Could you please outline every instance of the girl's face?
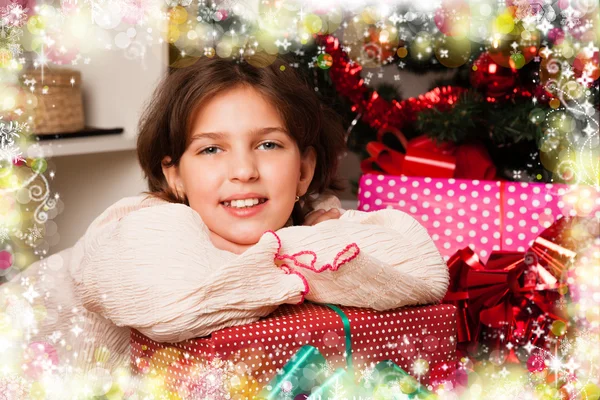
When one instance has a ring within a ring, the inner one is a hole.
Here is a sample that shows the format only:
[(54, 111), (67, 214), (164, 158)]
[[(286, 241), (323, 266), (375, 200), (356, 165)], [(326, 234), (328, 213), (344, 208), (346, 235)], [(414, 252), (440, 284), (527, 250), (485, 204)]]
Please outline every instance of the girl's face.
[(172, 190), (187, 197), (190, 207), (198, 213), (210, 231), (213, 244), (218, 248), (239, 254), (258, 241), (265, 231), (279, 229), (284, 226), (291, 214), (295, 201), (295, 197), (304, 195), (313, 177), (316, 159), (314, 149), (310, 148), (303, 157), (294, 139), (289, 135), (277, 110), (254, 88), (246, 86), (238, 86), (211, 99), (202, 106), (192, 122), (188, 147), (182, 156), (178, 166), (163, 167), (163, 172)]

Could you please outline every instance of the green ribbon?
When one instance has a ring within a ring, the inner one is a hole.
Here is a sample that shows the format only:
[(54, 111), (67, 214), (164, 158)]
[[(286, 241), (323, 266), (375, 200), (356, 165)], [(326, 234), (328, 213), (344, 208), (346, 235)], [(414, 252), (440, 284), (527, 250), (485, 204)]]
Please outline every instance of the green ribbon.
[(345, 353), (345, 358), (346, 356), (348, 370), (353, 371), (352, 349), (351, 332), (351, 328), (349, 319), (342, 309), (332, 304), (324, 304), (336, 312), (340, 316), (342, 320), (345, 338), (346, 342)]

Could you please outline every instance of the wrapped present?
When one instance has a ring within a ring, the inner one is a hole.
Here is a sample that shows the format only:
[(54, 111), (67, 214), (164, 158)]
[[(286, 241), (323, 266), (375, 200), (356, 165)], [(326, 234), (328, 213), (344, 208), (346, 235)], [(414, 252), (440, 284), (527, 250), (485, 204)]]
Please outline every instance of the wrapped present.
[(494, 251), (525, 251), (542, 230), (549, 227), (559, 216), (592, 215), (600, 216), (600, 197), (594, 198), (595, 191), (580, 187), (575, 188), (559, 184), (538, 184), (534, 183), (431, 178), (366, 174), (360, 179), (358, 211), (370, 211), (389, 208), (401, 210), (415, 217), (428, 231), (446, 261), (459, 249), (468, 246), (476, 250), (479, 257), (484, 261)]
[(163, 375), (167, 389), (177, 392), (181, 390), (182, 385), (188, 385), (196, 365), (214, 361), (232, 363), (239, 369), (245, 370), (250, 382), (232, 389), (233, 393), (251, 398), (278, 374), (290, 359), (303, 346), (309, 345), (319, 349), (327, 361), (327, 367), (333, 369), (350, 367), (358, 378), (364, 370), (381, 361), (390, 360), (409, 373), (423, 385), (436, 384), (453, 379), (455, 368), (456, 323), (455, 318), (456, 308), (450, 304), (415, 307), (409, 307), (383, 312), (357, 308), (322, 305), (307, 302), (298, 306), (287, 305), (279, 307), (274, 313), (254, 323), (224, 329), (209, 336), (172, 344), (155, 342), (134, 330), (131, 335), (131, 367), (137, 373)]

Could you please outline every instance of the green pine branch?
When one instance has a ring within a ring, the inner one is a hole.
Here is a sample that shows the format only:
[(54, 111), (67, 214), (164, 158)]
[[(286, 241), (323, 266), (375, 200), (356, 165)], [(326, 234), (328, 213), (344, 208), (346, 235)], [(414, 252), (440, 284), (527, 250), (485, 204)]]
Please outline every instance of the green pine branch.
[(486, 102), (482, 95), (473, 90), (469, 90), (463, 94), (457, 103), (452, 109), (441, 112), (434, 109), (419, 114), (416, 125), (418, 130), (439, 141), (449, 141), (455, 143), (462, 143), (472, 140), (481, 140), (490, 141), (499, 145), (539, 139), (542, 135), (541, 126), (533, 123), (528, 116), (535, 105), (527, 98), (504, 102), (500, 102), (496, 104)]

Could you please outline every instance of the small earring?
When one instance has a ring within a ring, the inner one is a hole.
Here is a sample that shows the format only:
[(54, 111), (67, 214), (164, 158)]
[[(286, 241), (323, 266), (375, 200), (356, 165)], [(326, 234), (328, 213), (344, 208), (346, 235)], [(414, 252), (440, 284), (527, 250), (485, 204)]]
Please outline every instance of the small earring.
[(295, 198), (295, 202), (298, 202), (299, 200), (299, 196), (296, 196)]
[(181, 193), (183, 192), (184, 193), (182, 185), (177, 185), (176, 191), (176, 195), (179, 200), (182, 201), (183, 201), (185, 194), (182, 195)]

